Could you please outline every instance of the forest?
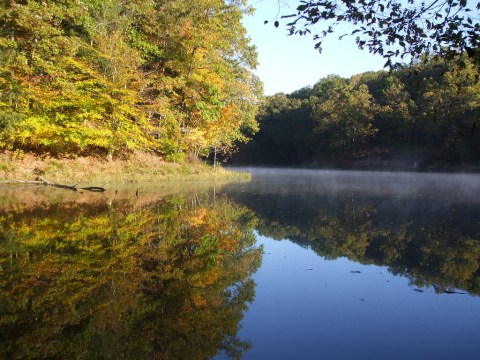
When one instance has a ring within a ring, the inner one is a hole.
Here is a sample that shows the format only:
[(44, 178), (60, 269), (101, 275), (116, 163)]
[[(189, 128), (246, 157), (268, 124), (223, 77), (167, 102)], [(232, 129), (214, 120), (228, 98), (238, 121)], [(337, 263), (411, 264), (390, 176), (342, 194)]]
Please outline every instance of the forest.
[[(253, 72), (257, 64), (257, 54), (241, 21), (255, 10), (244, 0), (197, 0), (194, 7), (182, 0), (139, 0), (126, 2), (121, 0), (8, 0), (0, 2), (0, 150), (20, 155), (27, 153), (64, 158), (94, 155), (101, 158), (125, 158), (136, 152), (151, 153), (167, 161), (182, 162), (186, 159), (232, 157), (233, 164), (251, 164), (365, 167), (398, 164), (404, 168), (424, 168), (456, 166), (478, 167), (480, 161), (479, 112), (480, 106), (479, 53), (465, 46), (476, 44), (473, 40), (458, 47), (457, 56), (423, 55), (408, 65), (391, 67), (389, 71), (368, 72), (347, 78), (331, 75), (290, 94), (276, 94), (263, 99), (261, 82)], [(418, 40), (405, 38), (412, 44)]]
[(425, 57), (414, 64), (397, 70), (368, 72), (353, 76), (349, 79), (334, 75), (319, 80), (315, 85), (300, 89), (290, 94), (279, 93), (266, 98), (259, 111), (258, 118), (260, 130), (249, 144), (241, 146), (241, 152), (233, 157), (233, 163), (349, 167), (364, 167), (443, 168), (455, 166), (478, 166), (480, 159), (480, 81), (480, 63), (477, 55), (471, 56), (464, 54), (451, 59), (435, 57)]
[(262, 91), (261, 81), (250, 71), (256, 67), (257, 55), (241, 22), (242, 17), (252, 11), (245, 0), (197, 0), (194, 6), (183, 0), (82, 0), (59, 0), (47, 1), (8, 0), (0, 2), (0, 150), (60, 157), (72, 157), (92, 155), (110, 158), (127, 156), (136, 150), (156, 154), (169, 161), (182, 162), (188, 155), (197, 158), (211, 153), (228, 153), (236, 142), (245, 141), (257, 128), (255, 114)]

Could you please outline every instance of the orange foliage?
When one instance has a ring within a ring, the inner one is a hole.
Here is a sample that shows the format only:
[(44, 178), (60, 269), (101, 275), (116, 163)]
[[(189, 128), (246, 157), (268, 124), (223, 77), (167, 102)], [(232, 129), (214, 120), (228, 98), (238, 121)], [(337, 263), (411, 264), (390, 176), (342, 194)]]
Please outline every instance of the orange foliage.
[(206, 298), (200, 294), (197, 293), (192, 295), (192, 301), (193, 307), (197, 309), (201, 308), (205, 308), (208, 306), (208, 302)]

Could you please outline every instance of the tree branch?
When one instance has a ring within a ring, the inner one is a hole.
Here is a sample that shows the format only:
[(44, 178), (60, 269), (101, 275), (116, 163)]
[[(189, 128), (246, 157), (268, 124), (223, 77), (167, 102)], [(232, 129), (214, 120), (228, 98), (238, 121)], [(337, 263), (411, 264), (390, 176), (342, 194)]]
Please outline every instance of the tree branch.
[(103, 186), (97, 187), (77, 187), (77, 184), (73, 185), (74, 186), (64, 184), (54, 183), (50, 182), (39, 176), (38, 175), (35, 181), (27, 181), (12, 179), (0, 182), (0, 184), (5, 184), (12, 183), (30, 185), (50, 186), (54, 187), (66, 189), (74, 191), (83, 190), (94, 192), (104, 192), (105, 188)]

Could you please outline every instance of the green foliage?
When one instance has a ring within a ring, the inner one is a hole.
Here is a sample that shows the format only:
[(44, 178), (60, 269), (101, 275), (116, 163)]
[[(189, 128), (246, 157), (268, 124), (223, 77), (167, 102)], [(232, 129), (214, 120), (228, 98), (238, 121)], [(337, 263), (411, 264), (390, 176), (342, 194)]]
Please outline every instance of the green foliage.
[(352, 80), (348, 86), (344, 86), (331, 88), (326, 91), (327, 96), (326, 100), (317, 102), (316, 99), (312, 99), (313, 104), (311, 117), (317, 122), (317, 126), (315, 130), (321, 138), (325, 138), (326, 142), (326, 147), (333, 150), (339, 150), (355, 152), (358, 147), (363, 147), (367, 139), (371, 137), (375, 134), (376, 130), (372, 125), (372, 120), (376, 110), (367, 86), (362, 84), (355, 88), (356, 83)]
[(289, 95), (279, 94), (268, 97), (259, 110), (258, 119), (261, 131), (254, 137), (252, 142), (242, 147), (240, 153), (232, 160), (244, 163), (260, 163), (289, 165), (312, 164), (331, 166), (350, 166), (353, 160), (368, 160), (374, 166), (385, 161), (400, 161), (402, 166), (414, 167), (462, 165), (474, 165), (480, 161), (479, 123), (480, 99), (480, 69), (478, 63), (463, 55), (451, 61), (430, 59), (429, 61), (416, 64), (410, 68), (389, 73), (383, 71), (360, 74), (347, 79), (332, 75), (318, 81), (313, 87), (301, 89)]
[[(180, 160), (188, 154), (199, 156), (214, 146), (232, 147), (234, 141), (245, 138), (245, 134), (256, 129), (255, 115), (260, 89), (250, 70), (256, 66), (256, 51), (250, 44), (240, 19), (251, 11), (244, 0), (232, 3), (221, 0), (198, 1), (195, 8), (180, 0), (154, 1), (141, 0), (131, 3), (118, 0), (90, 1), (27, 1), (7, 1), (0, 4), (0, 148), (63, 156), (94, 154), (124, 155), (135, 150), (155, 150), (169, 159)], [(233, 105), (236, 111), (224, 111)]]

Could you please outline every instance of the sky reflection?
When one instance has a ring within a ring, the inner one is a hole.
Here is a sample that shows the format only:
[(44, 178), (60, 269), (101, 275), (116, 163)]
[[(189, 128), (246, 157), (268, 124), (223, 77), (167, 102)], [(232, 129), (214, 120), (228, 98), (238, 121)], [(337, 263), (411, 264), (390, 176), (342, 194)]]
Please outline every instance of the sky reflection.
[(478, 297), (456, 294), (435, 294), (433, 288), (422, 288), (423, 292), (414, 291), (415, 287), (410, 287), (408, 279), (390, 274), (386, 267), (359, 264), (343, 258), (333, 261), (328, 261), (309, 250), (287, 241), (276, 241), (259, 235), (258, 242), (264, 246), (265, 253), (262, 268), (253, 276), (256, 283), (256, 298), (242, 322), (243, 329), (239, 332), (240, 338), (251, 340), (253, 348), (245, 355), (244, 359), (355, 359), (425, 359), (429, 358), (442, 359), (452, 358), (475, 359), (480, 349), (478, 338), (480, 326), (480, 303)]

